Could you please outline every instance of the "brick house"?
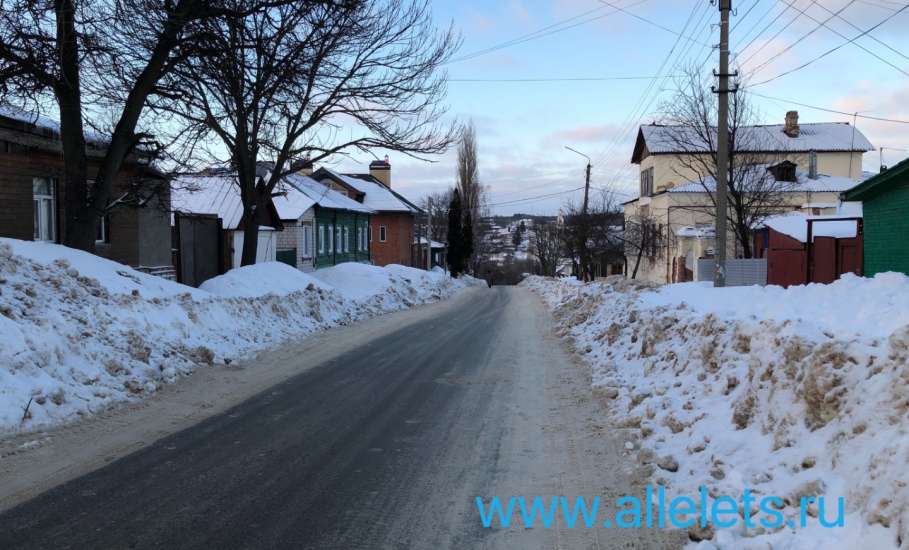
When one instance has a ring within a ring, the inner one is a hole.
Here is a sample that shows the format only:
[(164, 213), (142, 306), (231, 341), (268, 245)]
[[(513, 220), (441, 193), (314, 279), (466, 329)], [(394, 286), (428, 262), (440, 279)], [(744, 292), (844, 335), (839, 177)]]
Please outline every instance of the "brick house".
[(372, 263), (379, 266), (394, 264), (421, 267), (414, 256), (413, 244), (416, 234), (415, 229), (416, 217), (424, 211), (398, 193), (391, 189), (391, 168), (387, 159), (371, 162), (369, 174), (341, 174), (325, 168), (321, 168), (312, 174), (313, 178), (363, 204), (374, 212), (370, 219), (368, 236), (370, 256)]
[(909, 217), (906, 212), (909, 208), (909, 158), (890, 168), (883, 171), (844, 193), (844, 199), (848, 201), (862, 201), (864, 221), (864, 245), (863, 258), (864, 274), (870, 277), (878, 273), (890, 271), (900, 272), (909, 275)]
[[(0, 236), (19, 239), (60, 243), (65, 228), (62, 148), (59, 139), (59, 125), (53, 121), (0, 105), (0, 232)], [(125, 205), (111, 210), (102, 220), (98, 231), (95, 249), (97, 255), (144, 270), (159, 272), (171, 270), (170, 226), (168, 213), (169, 197), (166, 190), (153, 196), (136, 197), (136, 189), (166, 189), (166, 180), (160, 172), (132, 157), (126, 161), (114, 188), (115, 196), (141, 200), (128, 202), (142, 202), (144, 206)], [(87, 147), (89, 177), (97, 170), (105, 149), (100, 139), (90, 137)]]

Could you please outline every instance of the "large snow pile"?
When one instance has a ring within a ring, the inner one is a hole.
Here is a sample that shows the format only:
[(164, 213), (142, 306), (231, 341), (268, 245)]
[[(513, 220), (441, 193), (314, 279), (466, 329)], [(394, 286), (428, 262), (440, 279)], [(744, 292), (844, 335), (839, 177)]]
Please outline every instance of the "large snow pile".
[[(539, 293), (555, 313), (562, 335), (592, 364), (594, 385), (613, 402), (618, 423), (641, 441), (629, 441), (641, 462), (652, 466), (655, 479), (673, 495), (698, 495), (698, 486), (708, 486), (711, 495), (740, 496), (746, 487), (756, 494), (785, 498), (784, 516), (798, 521), (798, 506), (802, 496), (825, 495), (828, 522), (836, 518), (836, 497), (845, 497), (845, 528), (822, 528), (815, 520), (803, 529), (745, 529), (742, 521), (737, 529), (690, 532), (704, 548), (893, 548), (909, 540), (909, 492), (905, 475), (909, 454), (909, 277), (888, 272), (867, 280), (850, 275), (830, 285), (714, 289), (699, 282), (660, 287), (614, 278), (591, 284), (531, 277), (522, 284)], [(813, 504), (807, 514), (818, 514)]]
[[(346, 324), (375, 315), (449, 297), (473, 281), (454, 280), (444, 275), (397, 267), (388, 269), (357, 264), (343, 264), (313, 276), (276, 262), (240, 268), (206, 282), (199, 290), (142, 273), (93, 255), (52, 244), (0, 239), (0, 432), (34, 429), (95, 412), (114, 402), (144, 396), (200, 366), (226, 364), (277, 343), (332, 326)], [(354, 280), (370, 289), (362, 292)]]

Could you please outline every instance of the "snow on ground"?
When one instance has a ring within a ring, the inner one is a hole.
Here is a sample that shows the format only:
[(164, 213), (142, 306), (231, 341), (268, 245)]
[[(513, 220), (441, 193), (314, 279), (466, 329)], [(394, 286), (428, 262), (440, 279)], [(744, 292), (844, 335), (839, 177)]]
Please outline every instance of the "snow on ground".
[(446, 298), (477, 281), (467, 278), (453, 280), (445, 275), (397, 266), (386, 268), (357, 264), (344, 264), (310, 275), (276, 262), (244, 267), (208, 281), (199, 290), (133, 270), (121, 264), (57, 245), (0, 238), (0, 432), (25, 431), (60, 423), (102, 410), (115, 402), (141, 398), (201, 366), (224, 365), (275, 344), (320, 330), (411, 306)]
[[(613, 403), (619, 427), (631, 428), (629, 446), (637, 450), (638, 460), (653, 467), (654, 481), (668, 488), (668, 495), (697, 495), (698, 486), (708, 486), (711, 495), (729, 495), (739, 499), (745, 487), (758, 495), (786, 498), (784, 516), (797, 521), (801, 496), (825, 495), (828, 522), (836, 518), (836, 497), (844, 496), (846, 513), (844, 528), (824, 528), (812, 521), (806, 529), (739, 528), (692, 533), (702, 548), (892, 548), (909, 539), (909, 494), (905, 473), (909, 450), (909, 277), (888, 272), (869, 279), (848, 276), (830, 285), (714, 289), (697, 282), (657, 287), (616, 278), (586, 285), (574, 281), (531, 277), (522, 284), (539, 293), (554, 311), (564, 337), (592, 365), (594, 385)], [(808, 515), (818, 513), (812, 504)]]

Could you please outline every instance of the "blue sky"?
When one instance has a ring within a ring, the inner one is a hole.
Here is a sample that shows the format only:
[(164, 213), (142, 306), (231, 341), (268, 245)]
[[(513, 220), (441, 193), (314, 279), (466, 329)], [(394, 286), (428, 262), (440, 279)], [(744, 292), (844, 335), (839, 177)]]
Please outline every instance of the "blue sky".
[[(433, 1), (434, 16), (441, 27), (453, 23), (465, 41), (456, 59), (556, 25), (523, 42), (447, 65), (450, 117), (475, 122), (480, 146), (480, 174), (492, 205), (555, 193), (560, 195), (492, 207), (493, 213), (555, 213), (568, 200), (580, 198), (580, 192), (562, 193), (582, 185), (585, 159), (564, 149), (567, 144), (593, 157), (593, 185), (631, 191), (637, 187), (636, 171), (629, 162), (637, 125), (659, 119), (659, 103), (671, 94), (672, 79), (553, 82), (457, 82), (462, 79), (650, 77), (678, 73), (678, 68), (690, 61), (715, 66), (718, 12), (707, 0), (608, 0), (612, 7), (598, 0)], [(732, 17), (731, 51), (753, 83), (773, 78), (841, 45), (837, 50), (797, 71), (753, 88), (753, 92), (789, 100), (781, 102), (752, 96), (763, 123), (781, 123), (787, 110), (798, 109), (801, 121), (851, 121), (852, 117), (797, 106), (792, 101), (873, 116), (909, 120), (909, 75), (909, 33), (901, 32), (909, 21), (909, 10), (897, 13), (906, 3), (889, 0), (733, 0), (737, 14)], [(414, 199), (454, 184), (454, 153), (450, 152), (425, 163), (392, 154), (393, 186)], [(909, 149), (909, 125), (858, 119), (858, 126), (876, 146)], [(346, 170), (362, 170), (369, 159), (356, 157), (339, 165)], [(879, 161), (877, 152), (865, 155), (865, 169), (876, 171)], [(909, 154), (902, 151), (885, 151), (887, 164), (892, 164)], [(847, 41), (890, 17), (888, 21), (850, 45)], [(684, 39), (675, 34), (687, 28)]]

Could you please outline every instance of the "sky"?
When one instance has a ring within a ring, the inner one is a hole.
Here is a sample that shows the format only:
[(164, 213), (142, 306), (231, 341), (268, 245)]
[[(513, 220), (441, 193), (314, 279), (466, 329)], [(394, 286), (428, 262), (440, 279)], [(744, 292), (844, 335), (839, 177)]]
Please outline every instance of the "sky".
[[(710, 69), (718, 64), (718, 8), (705, 0), (439, 0), (432, 2), (433, 15), (440, 28), (453, 24), (464, 44), (444, 70), (448, 81), (448, 121), (473, 121), (478, 136), (480, 176), (492, 214), (554, 214), (569, 201), (581, 200), (586, 158), (565, 148), (573, 148), (592, 159), (592, 187), (635, 195), (638, 170), (629, 162), (639, 124), (660, 120), (660, 105), (672, 96), (675, 78), (688, 63)], [(884, 147), (885, 164), (893, 165), (908, 154), (909, 124), (868, 119), (872, 117), (909, 121), (909, 34), (902, 31), (909, 22), (907, 3), (890, 0), (733, 0), (730, 43), (733, 63), (743, 76), (761, 123), (782, 123), (787, 110), (799, 110), (800, 122), (853, 121), (876, 147)], [(393, 187), (414, 200), (454, 185), (456, 156), (452, 150), (426, 162), (391, 153)], [(346, 171), (365, 171), (370, 158), (359, 154), (336, 165)], [(868, 152), (864, 159), (864, 170), (878, 172), (879, 152)], [(806, 107), (809, 105), (860, 115), (838, 114)], [(599, 80), (526, 81), (551, 78)]]

